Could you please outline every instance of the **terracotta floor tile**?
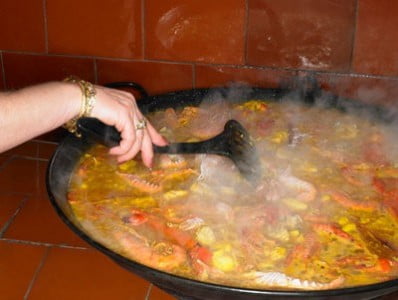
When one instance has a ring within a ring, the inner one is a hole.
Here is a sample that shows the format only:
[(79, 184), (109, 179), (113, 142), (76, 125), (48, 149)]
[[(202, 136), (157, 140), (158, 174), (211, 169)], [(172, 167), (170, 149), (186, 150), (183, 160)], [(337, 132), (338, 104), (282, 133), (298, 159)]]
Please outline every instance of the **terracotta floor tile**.
[(29, 141), (25, 143), (15, 147), (1, 154), (4, 155), (16, 155), (27, 156), (35, 158), (37, 157), (38, 147), (37, 143), (32, 141)]
[(176, 300), (178, 299), (165, 292), (157, 287), (153, 285), (152, 284), (148, 300)]
[(0, 192), (10, 192), (29, 193), (33, 194), (33, 193), (37, 192), (38, 169), (38, 165), (37, 161), (33, 160), (15, 157), (10, 160), (4, 167), (0, 169)]
[(149, 285), (147, 281), (125, 270), (99, 252), (92, 250), (88, 250), (57, 248), (52, 248), (46, 260), (30, 293), (29, 300), (51, 300), (55, 299), (60, 300), (86, 300), (90, 299), (103, 300), (120, 300), (127, 299), (144, 300), (146, 296)]
[(10, 300), (22, 300), (27, 291), (34, 275), (42, 260), (47, 247), (19, 244), (4, 241), (0, 241), (0, 298)]
[[(5, 89), (4, 80), (3, 73), (1, 70), (0, 75), (0, 91), (4, 90)], [(4, 65), (2, 63), (2, 53), (0, 50), (0, 66)]]
[(1, 233), (5, 225), (17, 211), (25, 197), (27, 197), (21, 194), (0, 193), (0, 233)]
[(7, 162), (11, 159), (10, 155), (4, 155), (0, 154), (0, 170), (4, 167), (6, 163), (9, 163)]
[(39, 142), (38, 145), (38, 157), (42, 159), (50, 159), (55, 151), (58, 145), (57, 143), (51, 143)]
[(49, 142), (58, 143), (62, 141), (68, 134), (68, 132), (66, 129), (62, 128), (58, 128), (54, 130), (46, 133), (37, 137), (36, 140), (45, 141)]
[(52, 206), (48, 198), (45, 186), (45, 171), (48, 164), (44, 162), (38, 162), (39, 166), (39, 184), (38, 193), (28, 198), (25, 204), (5, 233), (4, 237), (12, 239), (24, 240), (47, 243), (86, 247), (88, 245), (84, 241), (69, 229), (66, 224), (64, 224)]

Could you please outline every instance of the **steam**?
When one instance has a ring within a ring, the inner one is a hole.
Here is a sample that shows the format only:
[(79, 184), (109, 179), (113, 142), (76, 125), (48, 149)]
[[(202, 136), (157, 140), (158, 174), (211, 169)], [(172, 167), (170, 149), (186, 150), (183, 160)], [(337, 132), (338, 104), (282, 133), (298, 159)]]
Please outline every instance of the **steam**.
[[(165, 120), (165, 114), (155, 114), (150, 120), (154, 126), (164, 133), (171, 142), (196, 141), (210, 138), (221, 132), (228, 120), (235, 119), (243, 125), (251, 136), (257, 153), (260, 158), (258, 183), (254, 185), (242, 177), (233, 161), (223, 156), (206, 154), (184, 157), (195, 169), (197, 177), (192, 185), (181, 187), (190, 190), (182, 197), (178, 197), (180, 186), (171, 192), (178, 196), (167, 198), (162, 195), (154, 195), (152, 201), (158, 201), (152, 222), (156, 221), (160, 211), (171, 210), (173, 219), (181, 218), (181, 222), (171, 226), (184, 231), (197, 230), (196, 235), (202, 245), (210, 246), (214, 243), (224, 244), (228, 244), (228, 255), (239, 257), (242, 253), (233, 252), (243, 248), (254, 256), (245, 258), (248, 262), (245, 270), (250, 270), (257, 263), (255, 255), (266, 256), (265, 252), (279, 242), (295, 244), (293, 232), (305, 236), (306, 218), (330, 218), (336, 211), (324, 209), (325, 194), (330, 182), (334, 180), (332, 187), (350, 193), (355, 187), (339, 173), (347, 166), (352, 166), (368, 158), (368, 166), (385, 159), (398, 168), (398, 156), (396, 111), (337, 97), (324, 92), (302, 103), (302, 92), (292, 92), (274, 100), (269, 93), (269, 106), (252, 114), (251, 108), (234, 107), (244, 100), (255, 100), (256, 91), (240, 85), (210, 93), (197, 108), (183, 108), (174, 115), (167, 115), (172, 121)], [(120, 228), (133, 227), (124, 211), (117, 218)], [(92, 223), (86, 222), (86, 230), (92, 232), (102, 243), (107, 243)], [(143, 237), (144, 243), (130, 237), (129, 243), (137, 242), (136, 249), (149, 245), (149, 239)], [(129, 233), (140, 235), (139, 229), (132, 228)], [(365, 172), (359, 180), (370, 182)], [(371, 189), (365, 185), (358, 190), (367, 192)], [(123, 202), (122, 196), (118, 195), (118, 201)], [(178, 206), (182, 211), (172, 211)], [(230, 232), (224, 232), (227, 225)], [(372, 153), (367, 158), (369, 149)], [(181, 119), (173, 119), (178, 115)], [(276, 102), (284, 104), (279, 106)]]

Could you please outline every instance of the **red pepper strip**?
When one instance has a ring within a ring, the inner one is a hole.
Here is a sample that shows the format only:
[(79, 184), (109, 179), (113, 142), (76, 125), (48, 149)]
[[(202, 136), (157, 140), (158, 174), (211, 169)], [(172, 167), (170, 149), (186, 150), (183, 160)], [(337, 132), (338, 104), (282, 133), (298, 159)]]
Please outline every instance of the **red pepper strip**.
[(212, 253), (208, 248), (201, 246), (197, 246), (193, 249), (192, 249), (191, 253), (190, 253), (193, 258), (201, 260), (203, 262), (208, 265), (211, 263), (212, 257)]
[(378, 263), (381, 269), (381, 271), (385, 273), (389, 273), (391, 270), (391, 264), (389, 260), (384, 258), (379, 258)]

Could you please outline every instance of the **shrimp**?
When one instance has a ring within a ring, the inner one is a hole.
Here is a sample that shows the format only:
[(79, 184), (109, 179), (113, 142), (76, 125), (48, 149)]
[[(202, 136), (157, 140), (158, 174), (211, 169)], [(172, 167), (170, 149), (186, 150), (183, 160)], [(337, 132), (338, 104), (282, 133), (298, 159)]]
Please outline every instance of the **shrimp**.
[(364, 211), (370, 212), (379, 210), (380, 209), (380, 205), (378, 202), (374, 201), (358, 201), (354, 200), (344, 193), (336, 191), (330, 191), (330, 196), (331, 194), (332, 199), (342, 206), (348, 209), (350, 209)]
[(287, 188), (295, 190), (297, 193), (296, 198), (305, 202), (310, 202), (314, 200), (315, 200), (317, 193), (315, 186), (311, 183), (298, 178), (292, 175), (291, 175), (289, 171), (285, 171), (279, 178), (279, 181), (287, 187)]
[(151, 267), (169, 271), (179, 266), (187, 261), (187, 255), (185, 249), (178, 245), (166, 242), (159, 242), (152, 246), (145, 243), (133, 235), (125, 233), (118, 232), (114, 234), (116, 238), (120, 243), (124, 252), (131, 258)]

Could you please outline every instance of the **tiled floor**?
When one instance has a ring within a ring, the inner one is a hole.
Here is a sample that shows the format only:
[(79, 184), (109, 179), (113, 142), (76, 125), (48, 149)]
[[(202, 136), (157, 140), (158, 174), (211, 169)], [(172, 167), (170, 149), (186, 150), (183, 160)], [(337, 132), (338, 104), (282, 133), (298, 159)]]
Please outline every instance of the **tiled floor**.
[[(57, 144), (35, 140), (0, 155), (0, 299), (13, 300), (91, 300), (171, 300), (175, 299), (145, 280), (123, 269), (79, 238), (62, 222), (50, 204), (45, 187), (45, 172), (48, 161)], [(398, 294), (379, 299), (386, 300), (393, 300), (398, 299)]]
[(63, 300), (85, 300), (93, 299), (100, 300), (171, 300), (175, 299), (157, 288), (145, 280), (123, 269), (75, 235), (59, 218), (49, 202), (45, 186), (45, 172), (48, 161), (57, 144), (35, 140), (0, 155), (0, 299), (11, 300)]

